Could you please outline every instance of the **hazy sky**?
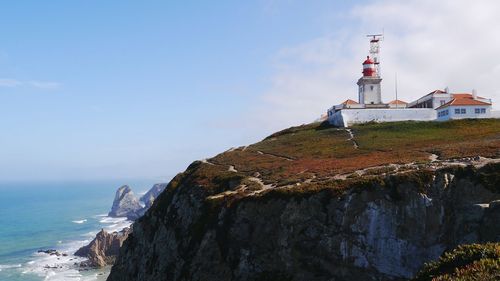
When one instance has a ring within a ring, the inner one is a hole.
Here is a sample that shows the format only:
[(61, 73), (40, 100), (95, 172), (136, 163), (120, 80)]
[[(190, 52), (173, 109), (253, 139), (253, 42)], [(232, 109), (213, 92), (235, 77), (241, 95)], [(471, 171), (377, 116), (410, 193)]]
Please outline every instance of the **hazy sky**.
[(448, 86), (452, 91), (465, 92), (477, 89), (479, 95), (492, 98), (500, 104), (500, 1), (419, 0), (399, 1), (315, 1), (283, 0), (226, 1), (5, 1), (0, 8), (0, 180), (58, 180), (143, 178), (162, 181), (181, 171), (194, 160), (212, 156), (233, 146), (245, 145), (259, 140), (276, 130), (314, 120), (329, 107), (348, 98), (357, 99), (356, 80), (361, 76), (361, 63), (367, 54), (368, 44), (365, 34), (385, 31), (385, 40), (382, 45), (383, 100), (388, 101), (394, 97), (394, 73), (398, 73), (400, 98), (409, 101), (436, 89)]

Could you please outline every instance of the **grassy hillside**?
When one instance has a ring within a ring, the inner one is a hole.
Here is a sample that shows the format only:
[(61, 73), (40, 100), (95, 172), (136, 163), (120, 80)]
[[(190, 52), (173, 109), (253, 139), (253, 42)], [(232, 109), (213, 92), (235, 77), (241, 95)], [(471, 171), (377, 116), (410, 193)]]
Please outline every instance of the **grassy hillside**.
[[(413, 162), (428, 163), (432, 154), (437, 154), (440, 160), (479, 156), (496, 158), (500, 157), (500, 120), (488, 119), (484, 120), (464, 120), (445, 122), (401, 122), (357, 125), (351, 128), (354, 135), (352, 141), (347, 130), (333, 127), (323, 123), (315, 123), (287, 129), (274, 134), (260, 142), (246, 147), (242, 147), (220, 154), (208, 160), (219, 167), (210, 167), (206, 169), (224, 171), (231, 165), (243, 176), (258, 173), (260, 178), (266, 183), (279, 186), (309, 180), (320, 182), (324, 180), (331, 180), (332, 175), (347, 174), (363, 168), (386, 165), (392, 163), (401, 164)], [(358, 148), (354, 147), (354, 142), (358, 144)]]
[[(499, 199), (500, 161), (478, 157), (500, 158), (500, 120), (463, 120), (442, 123), (432, 122), (408, 122), (359, 125), (348, 129), (331, 127), (323, 122), (294, 127), (276, 133), (253, 145), (231, 149), (212, 158), (193, 162), (186, 171), (176, 176), (145, 215), (134, 224), (134, 233), (127, 239), (108, 280), (377, 280), (388, 280), (392, 278), (411, 278), (427, 262), (446, 249), (480, 235), (486, 237), (472, 241), (489, 241), (497, 237), (496, 214), (482, 205)], [(453, 274), (455, 267), (465, 275), (477, 268), (485, 274), (498, 269), (495, 261), (478, 259), (476, 254), (469, 255), (456, 254), (428, 267), (428, 273), (423, 272), (420, 280), (429, 280), (438, 274)], [(480, 206), (483, 214), (478, 216)]]

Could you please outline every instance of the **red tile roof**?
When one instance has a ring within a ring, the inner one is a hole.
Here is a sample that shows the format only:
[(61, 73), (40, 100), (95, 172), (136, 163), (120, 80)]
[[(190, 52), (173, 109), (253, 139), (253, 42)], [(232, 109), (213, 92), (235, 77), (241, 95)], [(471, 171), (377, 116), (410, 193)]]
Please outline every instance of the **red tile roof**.
[(359, 104), (359, 103), (353, 100), (349, 99), (341, 103), (342, 104), (346, 105), (351, 104)]
[(388, 103), (390, 104), (407, 104), (409, 103), (399, 100), (394, 100), (390, 102)]
[(453, 96), (454, 98), (449, 102), (440, 106), (435, 110), (449, 106), (463, 106), (486, 105), (490, 105), (492, 104), (488, 103), (474, 99), (473, 99), (471, 94), (454, 94)]
[[(457, 98), (471, 98), (472, 100), (472, 94), (468, 93), (456, 93), (452, 94), (452, 97)], [(476, 98), (482, 99), (486, 99), (485, 98), (477, 96)]]

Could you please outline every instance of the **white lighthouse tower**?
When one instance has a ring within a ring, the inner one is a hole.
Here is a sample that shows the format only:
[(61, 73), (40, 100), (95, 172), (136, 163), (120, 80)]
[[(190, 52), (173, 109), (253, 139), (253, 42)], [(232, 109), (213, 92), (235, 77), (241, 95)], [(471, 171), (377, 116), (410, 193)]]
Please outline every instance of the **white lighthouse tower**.
[(370, 41), (370, 54), (363, 63), (363, 76), (358, 80), (357, 84), (359, 88), (359, 103), (363, 104), (367, 107), (376, 107), (383, 106), (381, 98), (381, 83), (382, 79), (380, 75), (380, 64), (378, 55), (380, 50), (379, 43), (380, 39), (382, 35), (368, 35), (373, 38)]

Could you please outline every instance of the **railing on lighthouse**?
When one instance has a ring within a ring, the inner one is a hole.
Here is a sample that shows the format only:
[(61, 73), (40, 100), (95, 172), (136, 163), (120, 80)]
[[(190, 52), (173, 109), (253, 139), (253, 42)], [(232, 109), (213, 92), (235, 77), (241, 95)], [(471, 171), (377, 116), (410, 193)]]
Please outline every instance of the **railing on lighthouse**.
[(380, 67), (380, 56), (379, 58), (380, 52), (380, 41), (382, 41), (385, 35), (381, 34), (369, 34), (371, 35), (367, 35), (367, 37), (371, 37), (370, 44), (370, 56), (373, 60), (375, 65), (376, 74), (379, 78), (381, 76)]

